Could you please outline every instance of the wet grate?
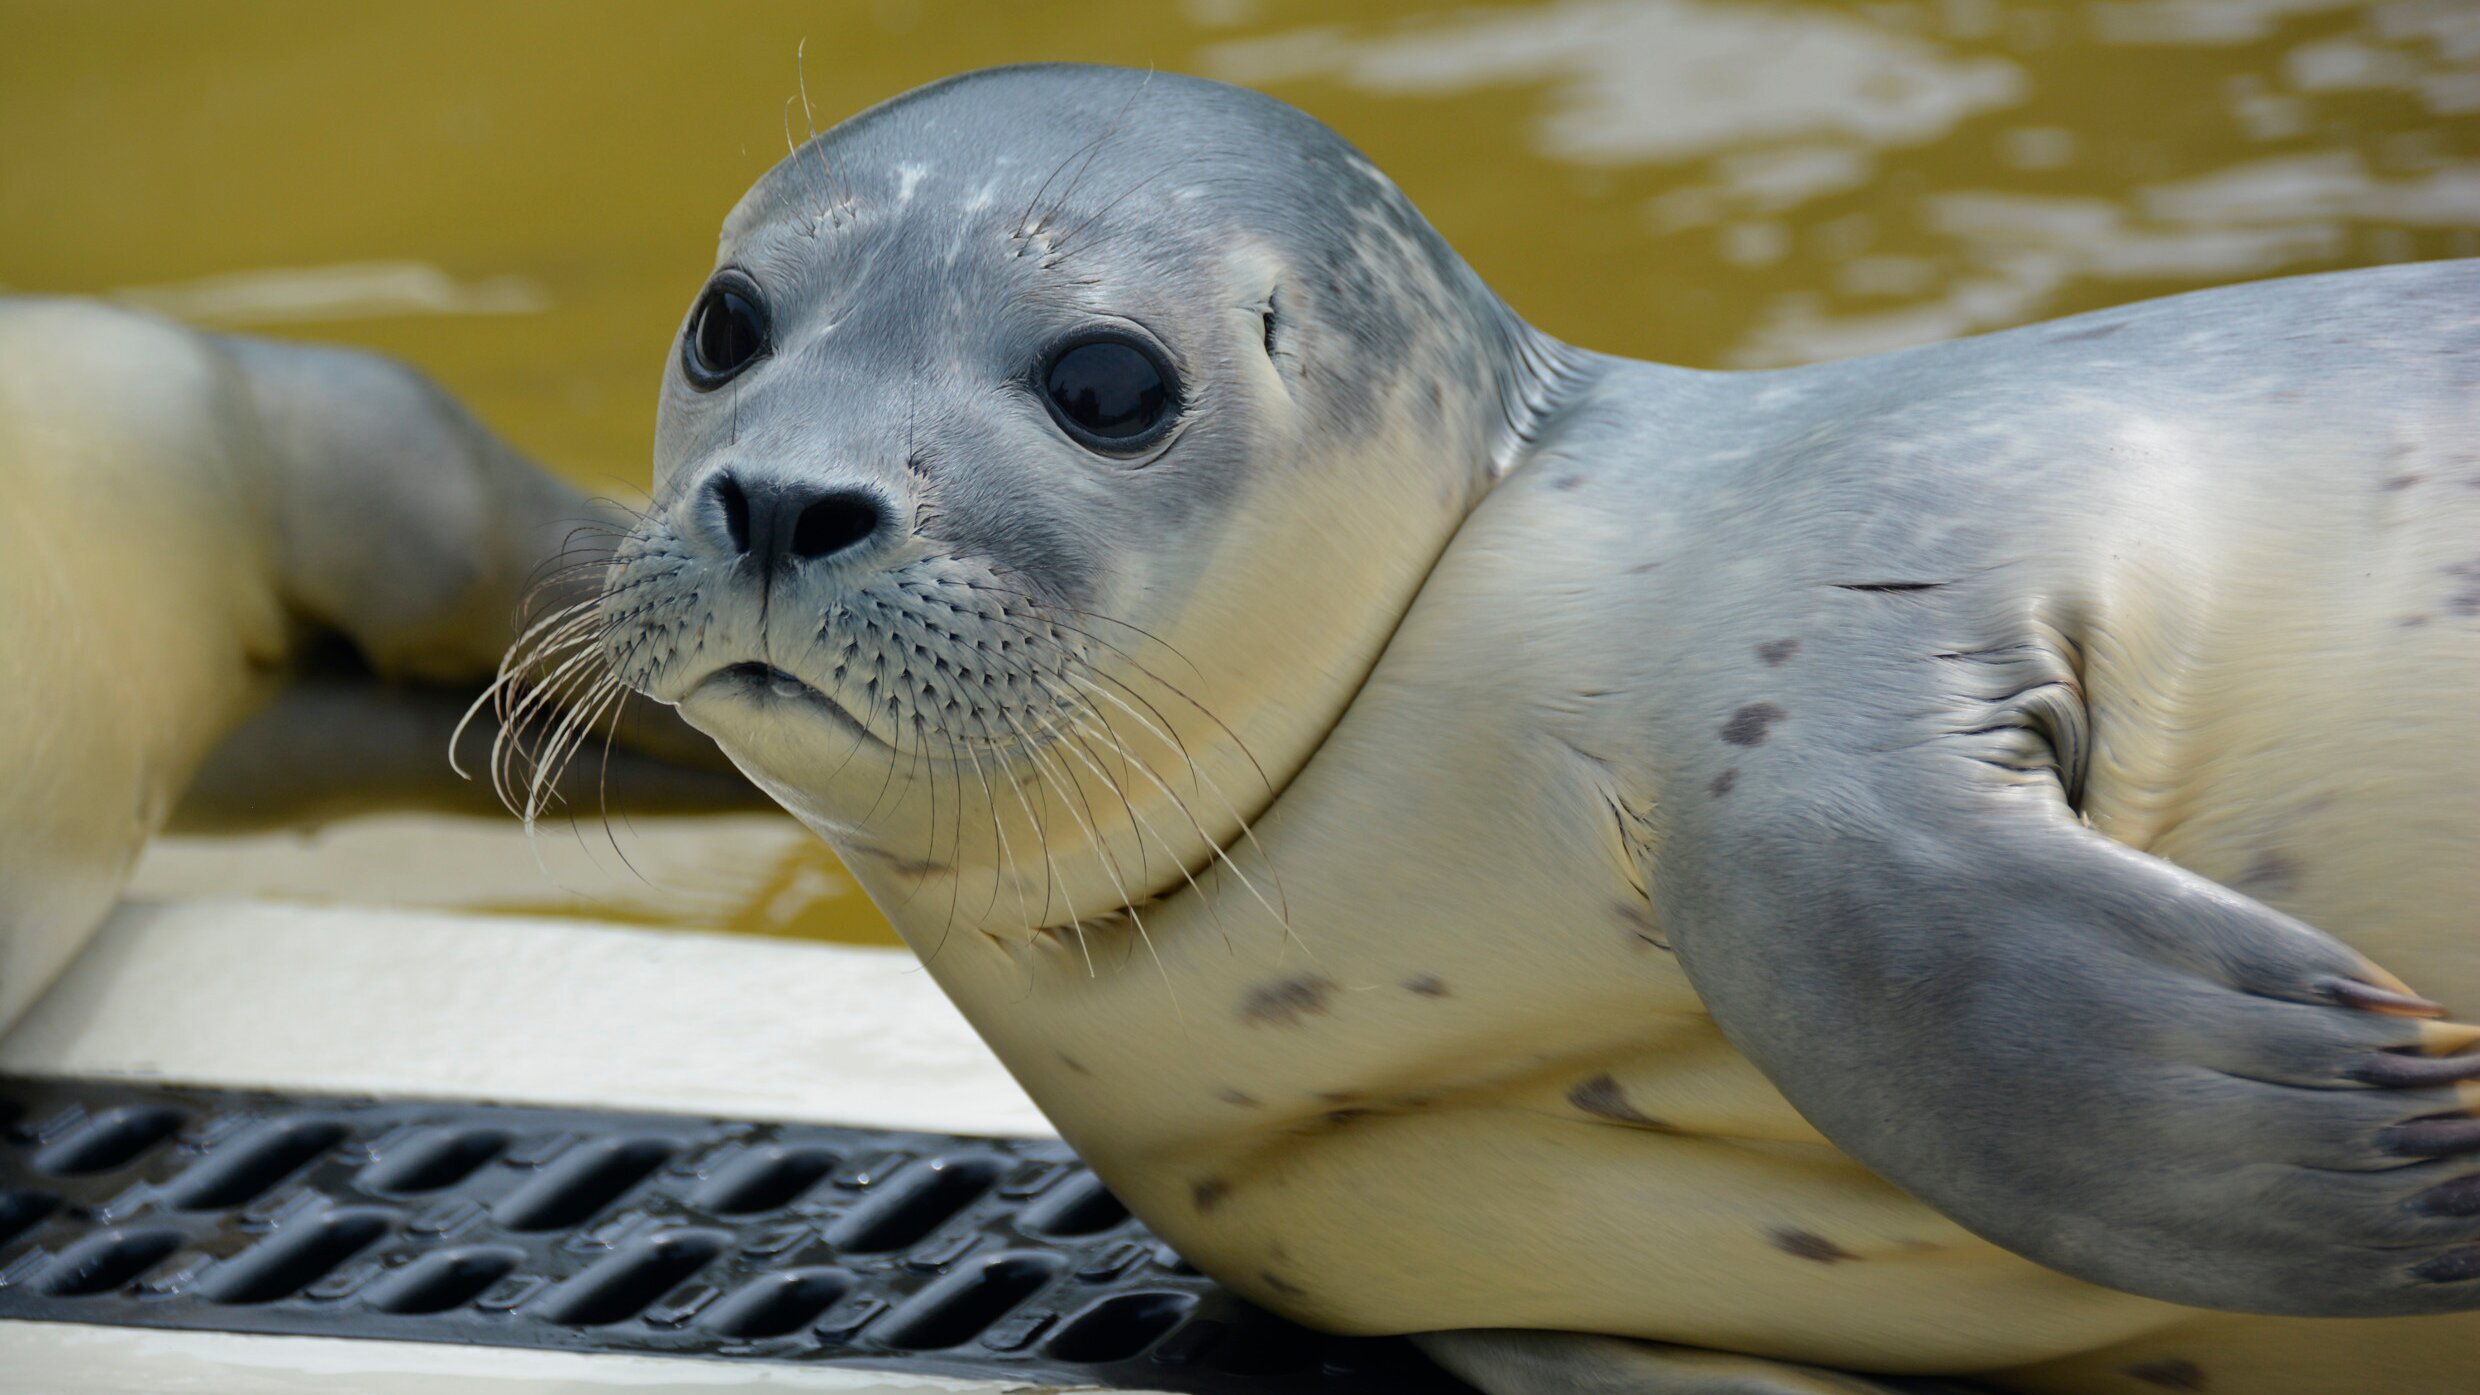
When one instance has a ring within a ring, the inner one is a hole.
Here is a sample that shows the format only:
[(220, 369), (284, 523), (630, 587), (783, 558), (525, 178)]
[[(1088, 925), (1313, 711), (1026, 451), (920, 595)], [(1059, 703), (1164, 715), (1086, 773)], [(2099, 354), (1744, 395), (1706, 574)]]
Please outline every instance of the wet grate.
[(80, 1081), (0, 1078), (0, 1319), (814, 1362), (1027, 1381), (1228, 1393), (1445, 1395), (1462, 1390), (1399, 1340), (1337, 1338), (1310, 1332), (1253, 1307), (1187, 1267), (1059, 1143), (567, 1110), (316, 1098)]

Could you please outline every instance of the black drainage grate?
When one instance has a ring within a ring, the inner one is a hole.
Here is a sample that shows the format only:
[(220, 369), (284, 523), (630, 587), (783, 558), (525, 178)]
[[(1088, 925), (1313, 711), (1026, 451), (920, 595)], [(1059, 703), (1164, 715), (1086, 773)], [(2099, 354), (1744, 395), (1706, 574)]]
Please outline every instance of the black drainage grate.
[(1314, 1334), (1250, 1306), (1179, 1262), (1059, 1143), (562, 1110), (327, 1099), (0, 1077), (0, 1319), (837, 1363), (1026, 1382), (1168, 1389), (1211, 1395), (1441, 1395), (1464, 1391), (1400, 1342)]

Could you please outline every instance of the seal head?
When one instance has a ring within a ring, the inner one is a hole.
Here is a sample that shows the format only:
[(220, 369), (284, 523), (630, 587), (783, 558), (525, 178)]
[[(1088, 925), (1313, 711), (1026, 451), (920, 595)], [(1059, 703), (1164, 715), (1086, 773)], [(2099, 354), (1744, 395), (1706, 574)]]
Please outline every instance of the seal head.
[(623, 682), (681, 710), (770, 792), (856, 860), (882, 900), (937, 895), (961, 922), (1004, 936), (1114, 914), (1193, 878), (1263, 808), (1339, 717), (1466, 511), (1522, 448), (1568, 360), (1508, 312), (1372, 165), (1325, 127), (1270, 98), (1197, 79), (1074, 66), (973, 73), (885, 103), (793, 152), (734, 211), (664, 379), (653, 506), (620, 552), (603, 603), (607, 654)]

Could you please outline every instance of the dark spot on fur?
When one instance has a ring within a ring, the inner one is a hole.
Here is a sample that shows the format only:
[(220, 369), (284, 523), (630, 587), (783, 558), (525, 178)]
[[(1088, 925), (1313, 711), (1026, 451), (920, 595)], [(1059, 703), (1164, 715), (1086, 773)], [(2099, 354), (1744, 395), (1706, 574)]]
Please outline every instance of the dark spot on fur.
[(2470, 562), (2445, 568), (2445, 572), (2461, 581), (2460, 589), (2443, 600), (2444, 609), (2454, 615), (2464, 617), (2480, 615), (2480, 559)]
[(1648, 573), (1661, 565), (1659, 561), (1653, 561), (1633, 565), (1627, 569), (1627, 574), (1639, 575)]
[(2164, 1389), (2186, 1392), (2202, 1392), (2208, 1389), (2204, 1372), (2192, 1361), (2175, 1358), (2133, 1364), (2123, 1369), (2128, 1376)]
[(1450, 990), (1444, 981), (1433, 975), (1424, 974), (1405, 979), (1401, 984), (1405, 989), (1419, 996), (1438, 998), (1450, 996)]
[(1069, 1069), (1077, 1075), (1090, 1077), (1092, 1073), (1088, 1068), (1075, 1058), (1063, 1052), (1057, 1052), (1058, 1059)]
[(1317, 976), (1300, 976), (1262, 985), (1251, 990), (1243, 1000), (1240, 1015), (1249, 1022), (1294, 1026), (1310, 1015), (1324, 1015), (1327, 997), (1334, 986), (1331, 980)]
[(2383, 492), (2393, 492), (2407, 489), (2424, 481), (2427, 476), (2416, 472), (2395, 476), (2384, 481), (2380, 487)]
[(1328, 1112), (1324, 1117), (1326, 1123), (1332, 1126), (1341, 1126), (1349, 1124), (1367, 1115), (1370, 1111), (1363, 1109), (1339, 1109)]
[(1269, 1288), (1279, 1293), (1292, 1296), (1298, 1296), (1304, 1293), (1302, 1289), (1270, 1271), (1260, 1271), (1259, 1277)]
[(1201, 1214), (1211, 1211), (1230, 1191), (1230, 1184), (1221, 1178), (1205, 1178), (1192, 1183), (1191, 1190), (1192, 1203), (1196, 1211)]
[(2298, 863), (2279, 849), (2269, 849), (2261, 852), (2234, 881), (2233, 886), (2259, 896), (2296, 891), (2300, 870)]
[(1779, 666), (1797, 655), (1801, 647), (1801, 641), (1796, 638), (1782, 638), (1757, 645), (1755, 652), (1762, 662), (1768, 666)]
[(1762, 745), (1768, 738), (1770, 726), (1789, 715), (1773, 703), (1760, 702), (1746, 705), (1738, 709), (1721, 729), (1721, 739), (1731, 745), (1750, 747)]
[(1835, 589), (1867, 593), (1912, 593), (1929, 591), (1942, 588), (1949, 583), (1939, 582), (1887, 581), (1887, 582), (1841, 583), (1834, 584)]
[(1649, 905), (1634, 901), (1613, 902), (1616, 916), (1634, 940), (1640, 945), (1668, 951), (1671, 947), (1659, 933)]
[(1729, 794), (1736, 784), (1737, 774), (1736, 768), (1728, 768), (1709, 781), (1706, 788), (1709, 796), (1718, 798)]
[(1827, 1264), (1859, 1258), (1827, 1239), (1812, 1232), (1791, 1228), (1777, 1228), (1768, 1232), (1769, 1240), (1778, 1250), (1798, 1258)]
[(1644, 1128), (1669, 1129), (1669, 1125), (1636, 1109), (1612, 1076), (1604, 1073), (1578, 1084), (1567, 1093), (1567, 1101), (1580, 1111), (1610, 1121)]
[(1217, 1098), (1226, 1103), (1242, 1108), (1259, 1108), (1261, 1103), (1256, 1098), (1242, 1091), (1226, 1086), (1218, 1091)]
[(2423, 615), (2413, 615), (2404, 618), (2398, 622), (2400, 628), (2415, 628), (2423, 626), (2430, 622), (2430, 617)]
[(1553, 488), (1562, 491), (1571, 491), (1581, 486), (1584, 482), (1583, 477), (1572, 475), (1560, 477), (1553, 481)]

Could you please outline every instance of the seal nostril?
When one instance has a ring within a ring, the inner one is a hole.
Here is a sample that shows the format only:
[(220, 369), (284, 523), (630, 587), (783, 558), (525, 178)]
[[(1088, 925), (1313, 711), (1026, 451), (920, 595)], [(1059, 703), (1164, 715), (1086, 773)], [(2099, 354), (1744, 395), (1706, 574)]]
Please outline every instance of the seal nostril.
[(711, 488), (720, 505), (729, 541), (736, 553), (746, 553), (750, 550), (749, 502), (741, 486), (730, 474), (719, 476)]
[(879, 528), (882, 521), (877, 501), (867, 494), (850, 491), (838, 491), (824, 495), (802, 509), (793, 528), (790, 551), (796, 558), (813, 559), (828, 556), (865, 540)]

